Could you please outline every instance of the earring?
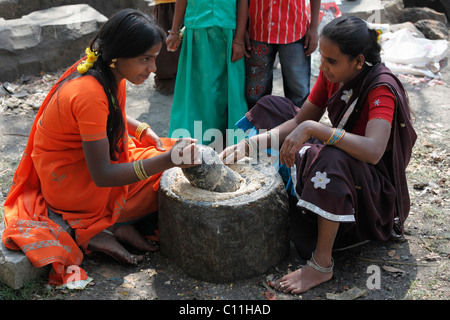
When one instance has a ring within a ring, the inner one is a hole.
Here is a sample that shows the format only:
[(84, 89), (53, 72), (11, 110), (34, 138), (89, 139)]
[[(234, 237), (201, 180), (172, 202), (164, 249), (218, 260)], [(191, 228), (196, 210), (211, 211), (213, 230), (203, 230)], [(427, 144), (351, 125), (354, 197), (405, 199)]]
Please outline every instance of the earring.
[(359, 70), (361, 70), (362, 66), (358, 65), (357, 68)]
[(112, 68), (116, 68), (115, 64), (117, 61), (117, 59), (112, 59), (111, 62), (112, 62), (109, 66)]

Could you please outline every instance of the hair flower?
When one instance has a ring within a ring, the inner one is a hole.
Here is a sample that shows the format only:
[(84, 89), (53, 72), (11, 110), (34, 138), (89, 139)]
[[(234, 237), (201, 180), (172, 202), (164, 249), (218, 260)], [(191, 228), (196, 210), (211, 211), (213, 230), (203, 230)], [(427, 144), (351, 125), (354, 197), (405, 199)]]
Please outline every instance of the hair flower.
[(77, 68), (78, 72), (82, 74), (86, 73), (89, 69), (93, 67), (94, 64), (98, 57), (98, 53), (94, 51), (92, 51), (88, 46), (85, 51), (86, 55), (87, 56), (85, 60), (78, 65)]

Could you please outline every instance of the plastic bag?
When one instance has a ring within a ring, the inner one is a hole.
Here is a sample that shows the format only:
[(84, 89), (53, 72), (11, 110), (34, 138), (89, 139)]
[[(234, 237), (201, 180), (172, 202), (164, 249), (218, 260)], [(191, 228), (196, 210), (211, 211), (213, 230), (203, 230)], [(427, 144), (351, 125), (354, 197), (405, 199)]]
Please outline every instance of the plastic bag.
[(408, 29), (404, 28), (392, 33), (391, 32), (382, 34), (380, 43), (382, 48), (381, 56), (382, 60), (391, 71), (395, 73), (403, 73), (440, 78), (439, 67), (439, 62), (447, 57), (447, 51), (448, 45), (446, 40), (431, 40), (424, 38), (415, 38)]

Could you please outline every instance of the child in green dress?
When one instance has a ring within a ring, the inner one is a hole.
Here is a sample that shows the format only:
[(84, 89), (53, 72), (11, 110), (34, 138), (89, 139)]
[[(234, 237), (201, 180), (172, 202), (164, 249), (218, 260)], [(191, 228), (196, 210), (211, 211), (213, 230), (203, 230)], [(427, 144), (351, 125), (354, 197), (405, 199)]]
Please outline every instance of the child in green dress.
[(166, 41), (168, 50), (175, 48), (179, 42), (180, 32), (179, 28), (183, 20), (185, 26), (182, 43), (170, 121), (169, 136), (174, 138), (181, 137), (191, 137), (197, 139), (199, 143), (211, 146), (216, 149), (234, 143), (228, 139), (224, 140), (228, 129), (234, 135), (235, 124), (248, 110), (244, 92), (245, 86), (245, 66), (243, 57), (246, 53), (244, 39), (248, 13), (248, 2), (244, 0), (177, 0), (172, 28)]

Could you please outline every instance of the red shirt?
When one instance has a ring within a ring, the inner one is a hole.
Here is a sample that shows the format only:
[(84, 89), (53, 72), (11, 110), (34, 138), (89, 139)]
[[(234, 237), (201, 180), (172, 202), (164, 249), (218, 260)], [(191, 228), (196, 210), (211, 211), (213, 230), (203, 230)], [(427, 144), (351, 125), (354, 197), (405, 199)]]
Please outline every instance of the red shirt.
[(285, 44), (297, 41), (304, 36), (309, 25), (309, 19), (304, 0), (250, 0), (249, 7), (249, 22), (250, 38), (255, 41), (279, 44)]
[[(388, 87), (383, 85), (375, 88), (369, 92), (367, 99), (365, 102), (360, 116), (356, 122), (354, 127), (352, 133), (364, 136), (367, 123), (371, 120), (377, 118), (387, 120), (391, 125), (392, 123), (396, 100), (393, 93)], [(326, 101), (339, 89), (340, 84), (331, 82), (320, 72), (316, 82), (308, 98), (311, 103), (324, 109)]]

